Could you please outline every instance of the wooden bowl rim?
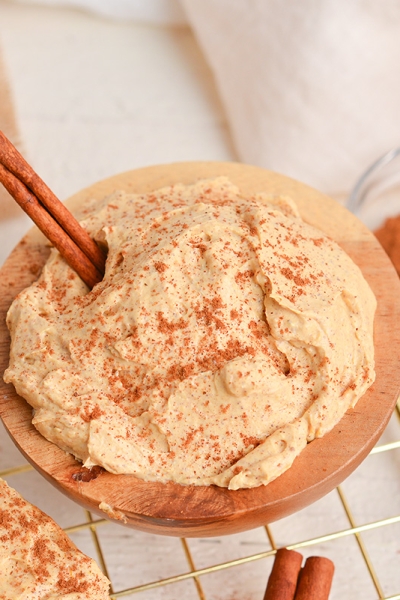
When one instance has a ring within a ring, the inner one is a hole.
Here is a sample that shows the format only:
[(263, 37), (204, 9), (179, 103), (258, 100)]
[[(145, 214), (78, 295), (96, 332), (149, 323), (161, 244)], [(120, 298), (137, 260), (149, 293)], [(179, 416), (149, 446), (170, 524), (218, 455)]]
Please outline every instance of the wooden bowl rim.
[[(353, 471), (367, 455), (382, 433), (393, 411), (400, 390), (400, 371), (397, 367), (400, 345), (400, 331), (392, 326), (400, 321), (400, 307), (397, 299), (400, 295), (400, 281), (390, 261), (371, 232), (354, 216), (332, 199), (304, 184), (279, 174), (256, 167), (239, 163), (211, 162), (204, 161), (156, 165), (115, 175), (80, 191), (66, 202), (79, 217), (79, 205), (89, 198), (99, 199), (117, 189), (133, 192), (144, 193), (172, 183), (190, 183), (198, 179), (225, 174), (246, 193), (260, 191), (291, 196), (297, 203), (304, 219), (327, 233), (340, 244), (360, 267), (378, 299), (375, 330), (377, 380), (353, 409), (349, 410), (334, 429), (321, 439), (310, 443), (288, 471), (270, 484), (249, 490), (232, 491), (214, 486), (202, 487), (144, 482), (132, 476), (105, 473), (86, 483), (72, 478), (81, 470), (79, 463), (42, 437), (30, 423), (31, 408), (15, 392), (12, 386), (0, 383), (0, 415), (10, 435), (21, 451), (39, 472), (64, 493), (87, 508), (101, 515), (143, 530), (169, 535), (201, 536), (220, 535), (249, 529), (278, 519), (304, 507), (329, 492)], [(4, 370), (8, 361), (9, 338), (5, 323), (5, 314), (11, 301), (19, 291), (37, 277), (27, 269), (21, 274), (21, 257), (31, 256), (37, 261), (45, 261), (46, 241), (34, 226), (16, 247), (1, 269), (0, 287), (1, 291), (0, 356)]]

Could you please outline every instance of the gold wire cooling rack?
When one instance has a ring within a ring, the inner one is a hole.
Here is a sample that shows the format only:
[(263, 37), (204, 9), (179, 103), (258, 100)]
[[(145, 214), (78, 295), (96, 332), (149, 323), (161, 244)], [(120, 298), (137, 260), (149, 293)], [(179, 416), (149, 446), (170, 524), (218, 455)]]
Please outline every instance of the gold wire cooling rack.
[[(333, 559), (336, 567), (331, 595), (331, 599), (400, 600), (400, 400), (391, 421), (391, 441), (382, 444), (385, 434), (358, 470), (330, 494), (329, 502), (324, 499), (290, 517), (250, 532), (222, 538), (187, 539), (167, 538), (134, 531), (95, 516), (80, 508), (74, 523), (63, 528), (71, 538), (84, 531), (88, 534), (94, 549), (91, 553), (112, 583), (111, 599), (134, 597), (143, 600), (184, 598), (190, 600), (262, 600), (276, 550), (283, 546), (300, 551), (305, 555), (324, 555)], [(33, 468), (19, 456), (21, 464), (0, 471), (0, 476), (17, 488)], [(168, 557), (167, 565), (161, 563)]]

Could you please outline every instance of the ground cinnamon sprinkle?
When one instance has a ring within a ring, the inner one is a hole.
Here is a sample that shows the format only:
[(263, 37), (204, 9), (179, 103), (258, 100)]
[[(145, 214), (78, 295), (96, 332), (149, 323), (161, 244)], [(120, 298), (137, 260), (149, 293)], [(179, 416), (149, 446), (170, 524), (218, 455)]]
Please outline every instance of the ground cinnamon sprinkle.
[(377, 229), (374, 233), (380, 243), (392, 261), (399, 275), (400, 275), (400, 215), (398, 215), (387, 219), (380, 228)]
[[(233, 489), (269, 483), (283, 472), (312, 437), (327, 432), (339, 415), (336, 400), (340, 397), (340, 411), (352, 406), (373, 380), (371, 331), (374, 299), (358, 270), (341, 249), (319, 231), (303, 222), (292, 200), (263, 193), (245, 195), (224, 177), (187, 186), (180, 184), (138, 196), (119, 192), (95, 205), (85, 214), (85, 228), (109, 247), (105, 278), (89, 292), (54, 251), (38, 282), (19, 296), (8, 315), (13, 337), (11, 363), (5, 375), (35, 407), (34, 424), (41, 433), (92, 467), (95, 463), (117, 473), (131, 473), (146, 480), (201, 485), (215, 484)], [(342, 298), (357, 298), (357, 313), (348, 315), (353, 303)], [(346, 331), (337, 332), (338, 318)], [(368, 375), (359, 377), (357, 364)], [(307, 416), (310, 409), (317, 418)]]
[(81, 600), (108, 600), (109, 581), (101, 572), (94, 561), (81, 553), (59, 526), (40, 510), (26, 501), (4, 481), (0, 479), (0, 550), (1, 575), (0, 580), (0, 598), (20, 598), (20, 590), (24, 590), (24, 600), (33, 600), (44, 597), (61, 598), (76, 593)]
[(155, 269), (159, 272), (162, 273), (169, 267), (164, 263), (160, 261), (156, 261), (154, 264)]

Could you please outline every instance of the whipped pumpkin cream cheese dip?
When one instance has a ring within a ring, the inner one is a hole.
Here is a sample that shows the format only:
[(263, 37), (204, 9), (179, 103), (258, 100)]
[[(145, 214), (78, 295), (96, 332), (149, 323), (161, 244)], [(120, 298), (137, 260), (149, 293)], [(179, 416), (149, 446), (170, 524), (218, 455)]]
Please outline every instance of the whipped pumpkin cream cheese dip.
[(9, 366), (4, 377), (34, 408), (33, 424), (47, 438), (88, 466), (99, 465), (112, 473), (133, 474), (145, 480), (200, 485), (214, 484), (232, 489), (249, 488), (268, 483), (287, 470), (307, 443), (328, 433), (374, 382), (373, 322), (376, 300), (358, 268), (336, 243), (302, 220), (292, 199), (262, 193), (244, 197), (229, 180), (223, 177), (186, 186), (177, 184), (142, 196), (120, 192), (87, 205), (83, 225), (108, 251), (105, 277), (91, 292), (54, 249), (38, 281), (18, 295), (7, 314), (12, 341)]
[(110, 582), (100, 570), (95, 561), (81, 553), (65, 533), (50, 517), (28, 502), (4, 481), (0, 480), (0, 600), (52, 600), (64, 598), (71, 600), (109, 600)]

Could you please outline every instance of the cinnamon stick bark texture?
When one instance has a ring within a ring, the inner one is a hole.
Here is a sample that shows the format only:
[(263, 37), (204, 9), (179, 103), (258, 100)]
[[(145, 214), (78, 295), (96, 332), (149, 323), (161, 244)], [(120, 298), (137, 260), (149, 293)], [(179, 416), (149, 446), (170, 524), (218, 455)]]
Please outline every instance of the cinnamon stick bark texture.
[(320, 557), (314, 556), (307, 559), (303, 568), (300, 573), (296, 593), (294, 600), (328, 600), (331, 588), (334, 571), (334, 565), (332, 561), (325, 557)]
[(105, 266), (105, 255), (95, 242), (69, 211), (34, 171), (4, 134), (0, 130), (0, 181), (18, 203), (32, 219), (45, 235), (61, 253), (70, 265), (90, 287), (101, 280), (104, 274)]
[(296, 591), (297, 582), (303, 558), (301, 554), (293, 550), (289, 550), (285, 548), (282, 548), (277, 551), (274, 563), (268, 582), (264, 598), (264, 600), (294, 600)]
[(30, 192), (27, 187), (0, 163), (0, 180), (9, 193), (29, 216), (47, 238), (59, 251), (68, 263), (78, 274), (85, 283), (91, 288), (102, 279), (103, 275), (91, 262), (89, 259), (63, 229), (40, 204), (35, 195)]

